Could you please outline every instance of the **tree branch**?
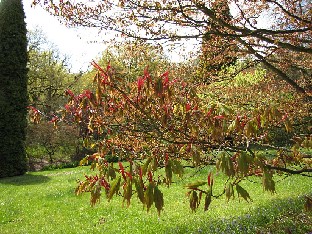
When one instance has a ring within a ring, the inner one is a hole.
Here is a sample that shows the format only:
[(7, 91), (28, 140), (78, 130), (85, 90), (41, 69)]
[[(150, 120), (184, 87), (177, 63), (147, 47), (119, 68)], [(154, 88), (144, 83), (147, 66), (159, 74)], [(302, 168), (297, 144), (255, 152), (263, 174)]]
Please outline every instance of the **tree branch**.
[(300, 170), (294, 170), (283, 167), (277, 167), (267, 164), (266, 163), (265, 167), (271, 170), (275, 170), (285, 172), (293, 175), (305, 173), (312, 173), (312, 168), (304, 168)]
[(287, 74), (270, 63), (261, 55), (257, 52), (246, 42), (243, 39), (239, 38), (237, 40), (248, 49), (249, 52), (254, 55), (258, 59), (268, 68), (280, 77), (281, 79), (285, 81), (293, 87), (298, 92), (303, 94), (310, 100), (312, 100), (312, 97), (308, 95), (305, 89), (301, 87), (293, 80), (287, 76)]

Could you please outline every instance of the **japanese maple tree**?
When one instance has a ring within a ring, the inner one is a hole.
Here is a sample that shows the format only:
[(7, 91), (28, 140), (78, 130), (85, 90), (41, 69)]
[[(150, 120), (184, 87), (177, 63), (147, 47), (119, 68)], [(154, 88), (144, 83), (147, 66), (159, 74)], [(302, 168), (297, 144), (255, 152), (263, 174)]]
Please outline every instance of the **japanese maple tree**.
[[(311, 161), (298, 150), (302, 147), (311, 148), (312, 142), (311, 136), (296, 137), (293, 149), (279, 149), (275, 158), (268, 158), (256, 152), (254, 146), (260, 145), (266, 141), (267, 132), (274, 126), (284, 126), (288, 132), (292, 131), (288, 113), (266, 103), (247, 111), (236, 110), (228, 105), (212, 100), (202, 95), (205, 85), (196, 85), (178, 77), (171, 77), (171, 70), (160, 73), (151, 73), (147, 67), (135, 81), (126, 80), (116, 74), (110, 63), (104, 66), (93, 61), (93, 65), (97, 72), (94, 78), (95, 91), (86, 90), (77, 95), (68, 89), (69, 102), (65, 107), (63, 121), (87, 125), (85, 144), (97, 149), (97, 153), (87, 156), (81, 163), (91, 163), (91, 168), (97, 169), (97, 174), (88, 176), (77, 187), (76, 193), (91, 192), (91, 205), (99, 201), (101, 196), (106, 196), (110, 201), (116, 193), (122, 196), (127, 207), (135, 194), (148, 211), (154, 204), (160, 214), (164, 204), (164, 200), (161, 185), (171, 186), (175, 174), (182, 177), (185, 165), (196, 167), (213, 165), (228, 177), (222, 194), (215, 194), (213, 188), (215, 183), (213, 174), (209, 172), (205, 180), (187, 184), (191, 210), (197, 210), (200, 200), (204, 200), (204, 209), (208, 211), (209, 205), (213, 198), (225, 194), (228, 200), (236, 193), (248, 202), (252, 199), (240, 182), (250, 176), (261, 176), (264, 190), (275, 193), (275, 184), (273, 177), (276, 172), (307, 175), (312, 172)], [(248, 57), (254, 62), (260, 62), (304, 96), (310, 100), (307, 72), (311, 67), (311, 63), (297, 59), (301, 56), (311, 60), (311, 17), (309, 5), (306, 1), (221, 1), (223, 6), (227, 4), (236, 11), (231, 18), (223, 17), (219, 8), (214, 7), (218, 1), (114, 1), (92, 1), (86, 3), (70, 1), (49, 1), (46, 6), (51, 11), (69, 24), (100, 28), (104, 30), (114, 30), (124, 36), (149, 40), (176, 40), (192, 38), (198, 39), (200, 44), (203, 37), (223, 38), (235, 45), (235, 56)], [(291, 62), (302, 69), (302, 78), (298, 80), (289, 76), (286, 66)], [(128, 167), (121, 163), (115, 164), (107, 162), (105, 158), (106, 154), (117, 154), (121, 160), (128, 160)], [(258, 21), (266, 10), (270, 10), (272, 25), (260, 27)], [(285, 53), (293, 54), (292, 58), (284, 57)], [(224, 46), (221, 42), (215, 46)], [(37, 0), (33, 4), (41, 3)]]
[[(312, 137), (298, 138), (295, 147), (291, 150), (282, 151), (274, 158), (270, 159), (256, 153), (256, 149), (250, 146), (265, 142), (266, 133), (273, 126), (285, 126), (287, 131), (291, 131), (291, 125), (286, 114), (269, 105), (260, 106), (251, 112), (247, 112), (243, 115), (238, 114), (231, 108), (221, 103), (212, 102), (200, 96), (202, 87), (198, 87), (179, 79), (170, 78), (170, 70), (158, 76), (151, 76), (147, 68), (135, 82), (126, 81), (116, 75), (110, 64), (103, 68), (93, 61), (94, 66), (98, 71), (94, 78), (96, 89), (95, 93), (87, 90), (77, 96), (68, 89), (69, 102), (65, 107), (63, 120), (79, 124), (84, 122), (88, 127), (84, 144), (97, 149), (97, 153), (85, 157), (81, 164), (91, 163), (91, 168), (98, 170), (97, 175), (87, 176), (85, 180), (80, 182), (76, 190), (77, 194), (85, 192), (91, 192), (91, 204), (94, 205), (104, 193), (109, 201), (116, 194), (122, 195), (128, 207), (132, 197), (135, 193), (148, 211), (154, 203), (159, 213), (164, 207), (164, 198), (159, 186), (163, 184), (169, 187), (173, 180), (173, 175), (182, 176), (184, 171), (184, 166), (199, 167), (209, 165), (215, 165), (218, 171), (223, 172), (228, 178), (225, 184), (223, 193), (229, 199), (234, 196), (234, 187), (239, 195), (247, 201), (251, 200), (248, 191), (240, 185), (241, 181), (250, 176), (257, 176), (262, 177), (264, 189), (275, 193), (275, 184), (273, 177), (275, 171), (293, 174), (305, 174), (312, 171), (309, 159), (304, 158), (298, 149), (302, 147), (311, 148)], [(205, 195), (205, 210), (207, 210), (213, 197), (218, 197), (222, 194), (214, 194), (212, 189), (213, 185), (213, 174), (209, 172), (206, 180), (185, 185), (189, 190), (191, 210), (195, 210), (198, 206), (201, 198)], [(129, 165), (125, 167), (120, 161), (117, 165), (108, 162), (105, 158), (107, 154), (118, 155), (120, 160), (127, 160)], [(300, 162), (301, 168), (292, 167)], [(158, 171), (164, 167), (164, 174)]]

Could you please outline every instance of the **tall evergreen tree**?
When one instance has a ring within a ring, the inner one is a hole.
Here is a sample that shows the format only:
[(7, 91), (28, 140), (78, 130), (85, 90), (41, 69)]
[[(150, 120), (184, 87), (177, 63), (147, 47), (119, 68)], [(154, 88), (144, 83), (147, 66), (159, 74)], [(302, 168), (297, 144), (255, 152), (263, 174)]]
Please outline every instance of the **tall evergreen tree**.
[(25, 130), (27, 123), (26, 117), (27, 113), (27, 44), (25, 16), (21, 0), (1, 0), (0, 3), (0, 177), (20, 175), (24, 174), (27, 170), (26, 153), (24, 144), (25, 136)]

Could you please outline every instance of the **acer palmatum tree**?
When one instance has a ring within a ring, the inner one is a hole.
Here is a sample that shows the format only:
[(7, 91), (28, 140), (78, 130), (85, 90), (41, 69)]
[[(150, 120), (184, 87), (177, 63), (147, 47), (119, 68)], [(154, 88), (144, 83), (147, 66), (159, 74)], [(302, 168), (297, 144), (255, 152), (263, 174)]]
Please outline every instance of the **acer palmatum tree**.
[[(99, 201), (102, 195), (111, 200), (115, 194), (121, 195), (128, 207), (132, 198), (136, 195), (148, 211), (154, 205), (160, 214), (164, 204), (163, 195), (159, 188), (163, 184), (169, 187), (176, 175), (182, 177), (184, 166), (200, 167), (212, 164), (228, 177), (222, 192), (218, 194), (213, 189), (214, 181), (212, 173), (208, 172), (205, 180), (186, 185), (189, 194), (191, 210), (197, 209), (201, 199), (204, 199), (204, 209), (208, 210), (211, 200), (224, 194), (228, 200), (236, 194), (247, 201), (251, 200), (249, 192), (239, 183), (251, 175), (261, 177), (264, 190), (275, 193), (275, 172), (308, 175), (312, 172), (310, 158), (300, 153), (299, 148), (311, 148), (312, 136), (296, 137), (293, 149), (278, 148), (276, 157), (269, 158), (256, 152), (258, 148), (252, 148), (265, 142), (268, 131), (275, 126), (284, 126), (288, 132), (292, 130), (287, 113), (267, 104), (256, 106), (251, 110), (236, 112), (234, 108), (220, 103), (210, 102), (202, 93), (203, 87), (175, 77), (170, 77), (170, 71), (153, 75), (146, 68), (136, 81), (127, 81), (114, 72), (110, 64), (104, 68), (93, 62), (94, 67), (98, 70), (94, 78), (95, 92), (87, 90), (78, 95), (68, 90), (69, 102), (65, 107), (65, 117), (63, 121), (75, 122), (87, 126), (84, 144), (96, 148), (98, 152), (87, 156), (81, 164), (90, 162), (93, 169), (97, 169), (97, 174), (89, 176), (79, 183), (76, 193), (91, 192), (91, 205)], [(92, 2), (89, 7), (82, 3), (75, 4), (70, 1), (61, 1), (57, 5), (50, 1), (50, 10), (68, 20), (68, 24), (100, 27), (104, 29), (111, 29), (130, 37), (151, 40), (176, 40), (186, 38), (202, 38), (210, 34), (234, 40), (239, 50), (234, 53), (263, 63), (280, 77), (289, 83), (305, 96), (309, 96), (308, 92), (283, 71), (280, 62), (273, 63), (272, 58), (279, 58), (277, 51), (289, 51), (309, 55), (312, 49), (304, 44), (297, 44), (298, 34), (304, 37), (309, 34), (309, 23), (306, 19), (309, 15), (302, 14), (294, 20), (297, 28), (289, 30), (277, 21), (275, 27), (257, 28), (257, 23), (253, 19), (259, 17), (264, 8), (275, 9), (276, 17), (294, 18), (291, 12), (297, 13), (298, 2), (292, 6), (287, 0), (283, 6), (277, 2), (261, 1), (245, 2), (228, 1), (238, 9), (238, 13), (230, 20), (225, 20), (213, 10), (210, 1), (110, 1)], [(128, 160), (127, 166), (122, 163), (117, 164), (108, 163), (105, 159), (105, 155), (118, 155), (120, 159)], [(39, 111), (32, 109), (35, 121), (39, 120)], [(215, 31), (206, 28), (213, 21)]]
[[(76, 1), (51, 1), (33, 0), (33, 4), (45, 4), (52, 13), (58, 16), (69, 25), (76, 26), (96, 27), (102, 30), (118, 32), (122, 37), (138, 38), (156, 41), (163, 41), (167, 40), (176, 41), (187, 39), (198, 39), (198, 43), (202, 44), (204, 38), (210, 38), (218, 37), (230, 46), (234, 45), (235, 55), (243, 57), (250, 56), (256, 62), (261, 62), (280, 79), (285, 81), (298, 91), (311, 100), (310, 87), (306, 82), (300, 82), (292, 73), (288, 73), (285, 67), (285, 63), (293, 62), (298, 65), (291, 68), (301, 70), (301, 60), (296, 59), (299, 55), (306, 56), (308, 60), (304, 65), (306, 69), (311, 69), (311, 56), (312, 52), (311, 43), (312, 26), (311, 11), (311, 2), (302, 0), (298, 1), (289, 0), (283, 1), (271, 0), (267, 1), (257, 0), (258, 1), (210, 0), (203, 1), (195, 0), (183, 1), (179, 0), (173, 1), (141, 1), (137, 0), (129, 1), (120, 0), (110, 1), (74, 2)], [(228, 5), (232, 13), (231, 19), (224, 17), (223, 11), (213, 7), (218, 5)], [(311, 78), (306, 74), (302, 73), (303, 79), (308, 80)], [(226, 62), (229, 52), (223, 58)], [(283, 56), (290, 53), (297, 56)], [(221, 43), (221, 49), (225, 46)]]
[(0, 3), (0, 108), (0, 158), (0, 177), (20, 175), (24, 174), (27, 170), (26, 155), (24, 143), (25, 139), (25, 130), (27, 123), (26, 117), (27, 113), (27, 71), (26, 67), (27, 63), (27, 46), (25, 17), (21, 0), (2, 0)]
[[(94, 67), (98, 70), (94, 78), (95, 91), (86, 90), (80, 94), (76, 95), (71, 91), (67, 90), (69, 101), (65, 107), (63, 119), (55, 119), (55, 121), (65, 121), (70, 123), (83, 124), (87, 127), (83, 145), (97, 149), (96, 153), (87, 156), (82, 160), (81, 165), (91, 163), (91, 168), (97, 170), (96, 174), (86, 175), (84, 180), (79, 182), (76, 191), (77, 195), (86, 192), (91, 192), (91, 205), (95, 205), (103, 196), (110, 200), (117, 194), (123, 196), (123, 201), (128, 207), (135, 196), (148, 211), (154, 205), (160, 214), (164, 206), (164, 199), (161, 189), (161, 185), (170, 186), (175, 179), (183, 176), (185, 166), (190, 167), (204, 167), (213, 164), (217, 170), (225, 174), (228, 178), (224, 185), (224, 190), (217, 192), (213, 191), (214, 180), (212, 171), (207, 170), (207, 179), (184, 185), (188, 190), (191, 210), (196, 210), (203, 198), (204, 210), (208, 210), (210, 204), (215, 198), (225, 195), (228, 201), (235, 193), (247, 201), (251, 200), (249, 192), (239, 184), (249, 177), (253, 176), (262, 178), (262, 187), (273, 194), (275, 190), (274, 174), (279, 173), (309, 175), (312, 171), (310, 158), (300, 152), (301, 148), (312, 148), (312, 136), (297, 137), (293, 149), (271, 147), (278, 150), (275, 157), (267, 157), (263, 154), (257, 152), (259, 146), (266, 142), (267, 133), (273, 127), (285, 127), (288, 132), (293, 131), (286, 112), (282, 112), (273, 106), (265, 105), (259, 106), (240, 115), (232, 108), (224, 104), (212, 102), (201, 96), (201, 87), (188, 83), (181, 79), (171, 79), (169, 71), (159, 75), (151, 75), (147, 68), (137, 80), (132, 82), (122, 79), (109, 64), (104, 68), (93, 62)], [(107, 155), (116, 155), (120, 160), (129, 162), (116, 164), (106, 161)], [(36, 122), (41, 114), (33, 107), (33, 117)]]

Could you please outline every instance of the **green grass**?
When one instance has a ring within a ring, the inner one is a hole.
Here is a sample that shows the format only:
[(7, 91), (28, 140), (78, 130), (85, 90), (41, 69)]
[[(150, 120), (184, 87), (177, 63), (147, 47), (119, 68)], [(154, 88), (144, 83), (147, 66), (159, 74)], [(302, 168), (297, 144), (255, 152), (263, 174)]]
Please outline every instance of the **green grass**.
[[(29, 173), (24, 176), (0, 179), (0, 234), (12, 233), (16, 234), (21, 233), (114, 233), (201, 233), (283, 233), (290, 231), (294, 233), (309, 233), (312, 229), (312, 215), (303, 212), (304, 194), (312, 194), (311, 178), (298, 176), (276, 178), (278, 182), (276, 186), (277, 193), (273, 195), (263, 192), (259, 178), (252, 178), (253, 182), (246, 181), (241, 185), (248, 190), (254, 201), (249, 203), (235, 199), (227, 203), (224, 197), (213, 200), (208, 212), (204, 212), (202, 205), (196, 213), (190, 211), (186, 195), (186, 189), (182, 186), (193, 180), (205, 178), (210, 168), (205, 168), (197, 173), (193, 170), (189, 169), (184, 179), (178, 179), (170, 188), (160, 187), (165, 196), (165, 209), (159, 218), (154, 207), (148, 214), (135, 197), (129, 208), (123, 208), (121, 197), (115, 197), (109, 204), (103, 196), (101, 203), (92, 208), (89, 204), (89, 193), (81, 196), (75, 196), (74, 192), (77, 178), (83, 178), (83, 173), (90, 173), (87, 167), (82, 168), (66, 169)], [(215, 193), (221, 192), (222, 188), (221, 183), (225, 178), (218, 174), (215, 178)]]

